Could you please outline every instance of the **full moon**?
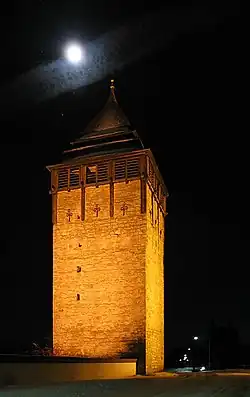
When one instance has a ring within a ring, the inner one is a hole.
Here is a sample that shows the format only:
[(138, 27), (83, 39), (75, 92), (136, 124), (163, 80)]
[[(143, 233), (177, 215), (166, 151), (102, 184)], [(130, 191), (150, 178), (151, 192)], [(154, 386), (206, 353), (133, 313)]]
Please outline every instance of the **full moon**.
[(75, 44), (71, 44), (66, 47), (65, 54), (67, 60), (73, 63), (77, 63), (81, 61), (82, 59), (82, 50), (80, 46), (80, 45)]

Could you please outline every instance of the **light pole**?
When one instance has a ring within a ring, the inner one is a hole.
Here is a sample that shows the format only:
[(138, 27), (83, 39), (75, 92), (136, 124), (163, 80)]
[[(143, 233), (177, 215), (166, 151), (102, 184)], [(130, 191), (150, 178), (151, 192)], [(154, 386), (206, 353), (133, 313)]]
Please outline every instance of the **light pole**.
[(212, 369), (211, 368), (211, 341), (209, 336), (208, 343), (208, 370)]
[[(194, 358), (195, 354), (195, 350), (193, 347), (192, 351), (193, 349), (192, 360), (193, 372), (195, 372), (195, 360)], [(198, 341), (199, 339), (199, 337), (197, 336), (193, 336), (193, 341)]]
[[(209, 336), (208, 341), (208, 370), (210, 370), (211, 366), (211, 340)], [(194, 341), (198, 341), (199, 339), (199, 337), (198, 336), (194, 336), (193, 339)]]

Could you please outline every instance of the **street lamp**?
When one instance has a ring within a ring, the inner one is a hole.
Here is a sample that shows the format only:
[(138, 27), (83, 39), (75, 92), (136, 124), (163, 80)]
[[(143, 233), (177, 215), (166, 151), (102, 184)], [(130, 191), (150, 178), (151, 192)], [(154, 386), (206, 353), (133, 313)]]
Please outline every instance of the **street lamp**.
[[(197, 350), (196, 347), (195, 349), (193, 345), (192, 353), (193, 352), (192, 356), (193, 372), (195, 371), (195, 359), (196, 361), (195, 357), (197, 354), (196, 355)], [(199, 337), (198, 336), (194, 336), (192, 337), (193, 341), (198, 341), (199, 339)]]
[[(210, 338), (209, 336), (208, 343), (208, 368), (210, 371), (211, 365), (211, 343)], [(194, 336), (193, 339), (194, 340), (196, 341), (200, 339), (199, 338), (198, 336)], [(189, 347), (188, 351), (190, 349)]]

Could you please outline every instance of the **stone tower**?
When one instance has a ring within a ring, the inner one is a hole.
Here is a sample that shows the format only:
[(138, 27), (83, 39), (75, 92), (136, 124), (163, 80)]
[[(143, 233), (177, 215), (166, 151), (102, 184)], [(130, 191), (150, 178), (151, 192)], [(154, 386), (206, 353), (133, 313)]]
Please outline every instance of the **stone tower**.
[(149, 373), (164, 369), (164, 218), (166, 211), (166, 201), (168, 194), (151, 151), (144, 148), (142, 142), (117, 103), (114, 84), (112, 79), (108, 101), (103, 109), (88, 126), (82, 136), (71, 144), (71, 149), (64, 152), (63, 163), (50, 166), (53, 226), (53, 346), (55, 354), (96, 358), (138, 357), (138, 372)]

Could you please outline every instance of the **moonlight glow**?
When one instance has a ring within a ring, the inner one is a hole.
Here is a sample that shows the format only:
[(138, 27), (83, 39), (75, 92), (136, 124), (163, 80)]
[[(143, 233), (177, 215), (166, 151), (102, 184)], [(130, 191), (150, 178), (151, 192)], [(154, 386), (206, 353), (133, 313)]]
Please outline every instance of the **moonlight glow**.
[(68, 61), (69, 61), (72, 63), (77, 63), (81, 61), (82, 59), (82, 48), (77, 44), (72, 44), (68, 45), (65, 51), (65, 55)]

